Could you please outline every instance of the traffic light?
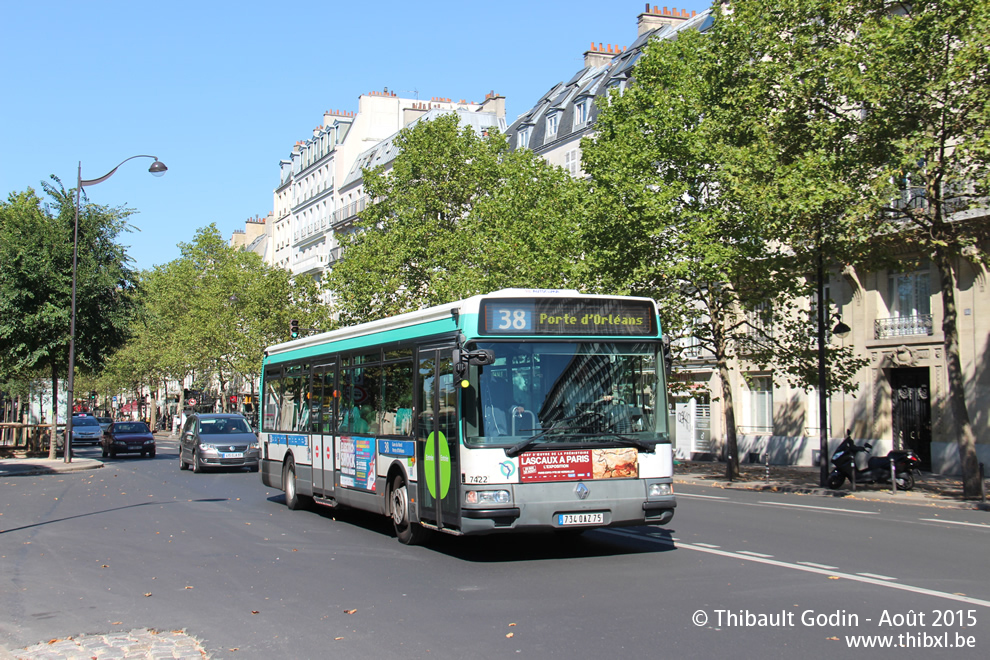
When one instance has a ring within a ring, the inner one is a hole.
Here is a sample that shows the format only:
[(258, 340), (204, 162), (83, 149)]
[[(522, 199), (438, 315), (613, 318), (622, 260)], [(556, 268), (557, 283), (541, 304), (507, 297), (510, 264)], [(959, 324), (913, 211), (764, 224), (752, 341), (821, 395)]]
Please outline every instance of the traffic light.
[(298, 320), (294, 319), (290, 321), (290, 337), (294, 339), (299, 337), (299, 324)]

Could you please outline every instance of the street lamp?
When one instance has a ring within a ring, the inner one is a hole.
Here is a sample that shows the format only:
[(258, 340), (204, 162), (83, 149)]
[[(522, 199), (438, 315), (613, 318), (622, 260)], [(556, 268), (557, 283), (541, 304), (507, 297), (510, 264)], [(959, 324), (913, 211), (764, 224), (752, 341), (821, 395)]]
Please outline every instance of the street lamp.
[(79, 214), (82, 188), (98, 184), (108, 179), (116, 172), (119, 167), (128, 161), (137, 158), (151, 158), (155, 160), (148, 170), (151, 174), (157, 177), (163, 176), (168, 169), (157, 157), (148, 155), (136, 155), (122, 161), (108, 173), (99, 178), (87, 180), (81, 179), (81, 160), (78, 166), (74, 229), (71, 299), (70, 339), (69, 348), (67, 391), (67, 416), (64, 434), (64, 462), (71, 462), (72, 421), (74, 390), (74, 380), (76, 324), (76, 293)]
[[(824, 294), (824, 261), (823, 252), (820, 248), (818, 252), (817, 275), (817, 310), (818, 383), (820, 443), (819, 452), (820, 476), (820, 484), (822, 488), (826, 487), (829, 469), (828, 430), (828, 408), (826, 342), (826, 302)], [(832, 330), (832, 334), (844, 339), (851, 331), (851, 327), (840, 320)]]

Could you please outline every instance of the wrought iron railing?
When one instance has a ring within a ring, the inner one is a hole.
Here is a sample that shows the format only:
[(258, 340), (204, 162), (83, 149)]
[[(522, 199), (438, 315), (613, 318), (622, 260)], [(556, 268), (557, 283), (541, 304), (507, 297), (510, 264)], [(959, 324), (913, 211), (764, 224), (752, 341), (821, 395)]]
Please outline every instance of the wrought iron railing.
[(933, 335), (933, 320), (930, 314), (911, 316), (876, 319), (874, 323), (875, 339), (908, 336)]
[(748, 426), (736, 425), (737, 433), (744, 434), (773, 434), (773, 429), (772, 425), (752, 425)]

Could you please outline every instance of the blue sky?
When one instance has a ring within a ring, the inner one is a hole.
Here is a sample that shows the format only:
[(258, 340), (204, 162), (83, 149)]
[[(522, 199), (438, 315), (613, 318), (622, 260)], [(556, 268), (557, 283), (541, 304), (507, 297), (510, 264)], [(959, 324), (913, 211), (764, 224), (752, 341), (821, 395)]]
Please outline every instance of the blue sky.
[[(80, 160), (84, 180), (102, 176), (124, 159), (137, 153), (158, 156), (170, 169), (161, 179), (147, 173), (152, 160), (139, 158), (124, 165), (109, 181), (85, 189), (93, 203), (137, 209), (130, 222), (139, 230), (122, 238), (138, 268), (150, 268), (179, 257), (178, 243), (191, 241), (197, 229), (214, 222), (226, 238), (248, 218), (266, 215), (272, 208), (272, 192), (278, 181), (278, 163), (321, 122), (325, 109), (356, 111), (358, 95), (387, 88), (403, 96), (427, 99), (436, 96), (480, 102), (490, 90), (506, 97), (508, 122), (533, 105), (549, 88), (578, 72), (590, 43), (629, 45), (636, 37), (636, 20), (647, 4), (642, 0), (596, 1), (394, 2), (390, 0), (363, 2), (242, 2), (173, 0), (167, 3), (99, 0), (23, 2), (5, 1), (0, 22), (0, 64), (5, 100), (0, 106), (0, 192), (4, 198), (57, 175), (68, 189), (74, 187)], [(677, 9), (702, 11), (707, 2), (683, 2)]]

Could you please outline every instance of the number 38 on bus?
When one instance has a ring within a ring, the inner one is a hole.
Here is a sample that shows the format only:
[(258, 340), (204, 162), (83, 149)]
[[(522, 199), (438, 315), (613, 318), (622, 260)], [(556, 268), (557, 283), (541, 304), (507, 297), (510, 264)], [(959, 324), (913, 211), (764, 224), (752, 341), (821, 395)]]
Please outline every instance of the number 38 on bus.
[(665, 373), (660, 329), (655, 303), (647, 298), (588, 295), (571, 291), (510, 289), (275, 345), (266, 350), (262, 379), (262, 479), (266, 485), (283, 490), (290, 510), (311, 503), (349, 506), (390, 516), (400, 542), (419, 543), (428, 529), (458, 535), (621, 526), (669, 523), (677, 506), (672, 488), (673, 459), (668, 431)]

